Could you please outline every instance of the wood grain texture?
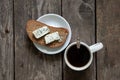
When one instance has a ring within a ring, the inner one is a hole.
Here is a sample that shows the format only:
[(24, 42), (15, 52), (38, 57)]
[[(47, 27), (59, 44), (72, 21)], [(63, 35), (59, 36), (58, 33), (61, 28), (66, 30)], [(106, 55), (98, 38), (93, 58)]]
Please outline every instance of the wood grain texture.
[(97, 0), (97, 26), (98, 24), (97, 29), (97, 41), (99, 41), (103, 42), (104, 46), (104, 49), (99, 52), (98, 51), (97, 58), (97, 80), (120, 80), (120, 48), (119, 50), (120, 46), (120, 9), (119, 11), (120, 5), (120, 0)]
[[(95, 24), (94, 20), (95, 16), (94, 11), (94, 0), (62, 0), (62, 12), (63, 16), (67, 19), (70, 24), (72, 31), (72, 38), (71, 42), (72, 42), (76, 41), (77, 37), (80, 37), (80, 40), (88, 44), (89, 45), (93, 44), (94, 42), (95, 44)], [(64, 62), (63, 71), (63, 80), (96, 80), (96, 73), (95, 58), (94, 59), (90, 67), (86, 70), (79, 72), (74, 71), (67, 67), (67, 66)]]
[(12, 80), (14, 79), (14, 75), (13, 62), (14, 58), (12, 57), (14, 57), (13, 48), (13, 4), (12, 0), (11, 1), (9, 0), (0, 0), (0, 80)]
[(28, 19), (36, 19), (40, 16), (47, 13), (54, 13), (61, 14), (61, 1), (59, 0), (14, 0), (14, 5), (15, 11), (14, 9), (15, 21), (15, 80), (62, 80), (62, 63), (61, 54), (57, 55), (49, 56), (51, 55), (46, 55), (42, 53), (35, 48), (33, 44), (28, 37), (25, 29), (26, 23)]

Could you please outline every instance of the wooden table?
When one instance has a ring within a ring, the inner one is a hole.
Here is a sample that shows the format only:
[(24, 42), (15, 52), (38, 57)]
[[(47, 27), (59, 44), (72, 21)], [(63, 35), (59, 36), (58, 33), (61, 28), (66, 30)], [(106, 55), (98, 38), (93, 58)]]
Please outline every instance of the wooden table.
[[(0, 0), (0, 80), (120, 80), (120, 0)], [(64, 51), (59, 54), (50, 56), (51, 55), (46, 55), (37, 50), (26, 34), (25, 27), (27, 20), (32, 19), (36, 19), (42, 15), (48, 13), (55, 13), (60, 15), (64, 17), (70, 24), (72, 31), (72, 38), (70, 43), (74, 41), (77, 36), (79, 36), (81, 40), (81, 41), (85, 42), (90, 45), (100, 41), (104, 44), (104, 48), (96, 54), (94, 54), (94, 59), (91, 66), (87, 69), (83, 71), (79, 72), (74, 71), (68, 68), (65, 63), (63, 57)]]

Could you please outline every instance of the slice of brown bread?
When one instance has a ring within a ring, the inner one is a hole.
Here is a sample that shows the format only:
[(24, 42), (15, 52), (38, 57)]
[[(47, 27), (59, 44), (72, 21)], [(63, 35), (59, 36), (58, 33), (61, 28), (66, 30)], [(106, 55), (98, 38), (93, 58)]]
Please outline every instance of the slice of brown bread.
[[(27, 33), (29, 37), (32, 41), (41, 45), (48, 46), (46, 47), (54, 48), (62, 46), (65, 42), (69, 32), (68, 31), (67, 29), (63, 28), (58, 28), (44, 24), (44, 23), (36, 21), (37, 20), (30, 20), (27, 22), (26, 29)], [(55, 41), (49, 44), (45, 44), (44, 36), (38, 39), (35, 38), (32, 32), (37, 29), (41, 27), (43, 27), (44, 26), (48, 26), (49, 30), (50, 28), (50, 33), (57, 32), (55, 31), (59, 32), (59, 34), (62, 40), (61, 42), (57, 41)]]

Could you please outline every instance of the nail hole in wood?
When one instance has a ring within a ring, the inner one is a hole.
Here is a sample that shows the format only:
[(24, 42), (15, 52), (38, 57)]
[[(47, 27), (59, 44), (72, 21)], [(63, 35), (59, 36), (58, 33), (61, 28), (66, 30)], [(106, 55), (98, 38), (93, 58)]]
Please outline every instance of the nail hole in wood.
[(5, 33), (9, 33), (11, 32), (7, 29), (6, 28)]

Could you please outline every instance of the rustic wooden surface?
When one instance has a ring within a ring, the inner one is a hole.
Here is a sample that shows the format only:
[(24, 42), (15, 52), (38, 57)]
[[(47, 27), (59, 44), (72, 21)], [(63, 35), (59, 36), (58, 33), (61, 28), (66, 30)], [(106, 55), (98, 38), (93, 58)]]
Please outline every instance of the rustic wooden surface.
[[(95, 43), (95, 21), (94, 6), (94, 0), (63, 0), (62, 3), (62, 13), (63, 17), (65, 17), (69, 22), (71, 26), (72, 31), (73, 35), (72, 33), (72, 38), (71, 42), (73, 42), (78, 38), (76, 37), (80, 37), (80, 40), (90, 45), (94, 43)], [(72, 70), (68, 68), (66, 64), (64, 62), (63, 72), (64, 76), (63, 74), (63, 80), (95, 80), (96, 78), (96, 73), (95, 58), (94, 59), (92, 65), (86, 70), (85, 71), (77, 72)]]
[(9, 0), (0, 0), (0, 80), (13, 80), (14, 78), (14, 63), (13, 65), (14, 61), (13, 62), (14, 58), (14, 52), (13, 48), (14, 50), (13, 46), (14, 44), (13, 40), (14, 42), (13, 37), (13, 29), (14, 31), (13, 27), (14, 29), (13, 24), (13, 2)]
[(97, 58), (97, 80), (120, 80), (120, 49), (119, 51), (120, 47), (120, 9), (119, 11), (120, 5), (120, 0), (97, 0), (97, 41), (99, 41), (103, 42), (104, 46), (104, 49), (99, 52), (98, 51)]
[[(0, 80), (119, 80), (120, 78), (120, 58), (119, 60), (120, 54), (119, 48), (120, 46), (120, 9), (119, 11), (120, 5), (120, 0), (0, 0)], [(59, 54), (50, 56), (51, 55), (46, 55), (42, 53), (35, 48), (33, 44), (28, 37), (25, 30), (26, 21), (30, 19), (36, 19), (40, 16), (47, 13), (55, 13), (60, 15), (64, 17), (70, 24), (72, 31), (72, 38), (70, 43), (75, 41), (77, 37), (80, 37), (80, 40), (87, 43), (89, 45), (93, 44), (100, 41), (104, 43), (104, 48), (96, 54), (94, 54), (94, 58), (92, 63), (90, 67), (87, 69), (83, 71), (79, 72), (74, 71), (68, 68), (66, 64), (64, 62), (63, 55), (64, 51)]]
[(14, 6), (15, 14), (14, 12), (15, 28), (15, 80), (61, 80), (62, 78), (62, 58), (61, 54), (53, 56), (45, 55), (36, 49), (33, 44), (29, 39), (26, 33), (25, 29), (26, 21), (30, 19), (36, 19), (43, 14), (48, 13), (54, 13), (61, 14), (61, 1), (59, 0), (33, 0), (25, 0), (19, 1), (21, 0), (15, 0), (14, 2)]

